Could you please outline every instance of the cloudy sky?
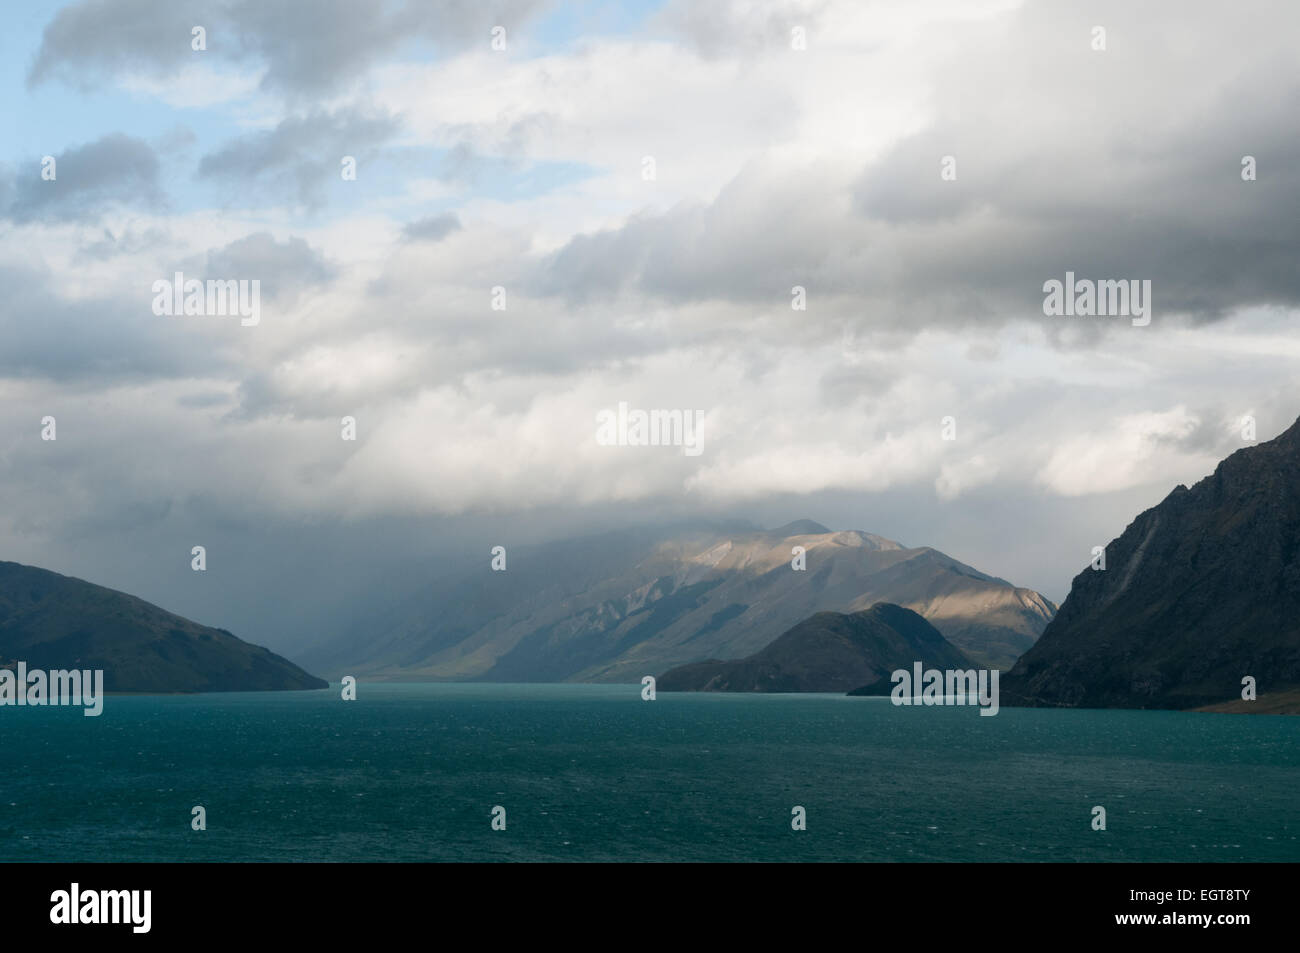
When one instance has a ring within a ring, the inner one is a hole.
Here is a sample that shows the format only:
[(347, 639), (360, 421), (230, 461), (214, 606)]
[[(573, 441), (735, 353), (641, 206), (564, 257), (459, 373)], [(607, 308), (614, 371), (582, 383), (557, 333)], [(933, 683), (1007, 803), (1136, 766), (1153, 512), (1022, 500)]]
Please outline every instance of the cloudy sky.
[[(1268, 440), (1300, 416), (1300, 152), (1296, 6), (1286, 3), (1132, 2), (701, 2), (82, 0), (12, 6), (0, 38), (0, 407), (0, 557), (90, 578), (284, 651), (317, 637), (346, 611), (487, 558), (487, 549), (639, 524), (741, 517), (771, 526), (804, 517), (935, 548), (1060, 601), (1073, 575), (1138, 513), (1244, 445), (1243, 416)], [(1082, 278), (1151, 280), (1152, 318), (1045, 316), (1043, 284), (1070, 271)], [(703, 410), (702, 449), (601, 446), (595, 416), (622, 401), (634, 408)], [(260, 318), (155, 315), (152, 284), (185, 276), (261, 281)], [(208, 572), (190, 572), (191, 546), (208, 547)], [(42, 417), (56, 417), (57, 441), (41, 440)], [(341, 440), (342, 417), (356, 417), (357, 440)]]

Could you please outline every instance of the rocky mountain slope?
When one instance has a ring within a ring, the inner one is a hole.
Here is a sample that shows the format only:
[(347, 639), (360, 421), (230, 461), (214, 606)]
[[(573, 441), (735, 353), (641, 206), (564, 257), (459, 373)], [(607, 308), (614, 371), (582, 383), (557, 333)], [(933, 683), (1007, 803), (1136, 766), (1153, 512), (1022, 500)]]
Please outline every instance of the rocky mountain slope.
[(1142, 513), (1106, 549), (1106, 570), (1086, 569), (1074, 578), (1070, 594), (1039, 641), (1002, 680), (1003, 704), (1151, 708), (1189, 708), (1240, 700), (1243, 677), (1255, 677), (1259, 696), (1300, 688), (1300, 421), (1274, 440), (1235, 452), (1192, 488), (1179, 485), (1160, 504)]

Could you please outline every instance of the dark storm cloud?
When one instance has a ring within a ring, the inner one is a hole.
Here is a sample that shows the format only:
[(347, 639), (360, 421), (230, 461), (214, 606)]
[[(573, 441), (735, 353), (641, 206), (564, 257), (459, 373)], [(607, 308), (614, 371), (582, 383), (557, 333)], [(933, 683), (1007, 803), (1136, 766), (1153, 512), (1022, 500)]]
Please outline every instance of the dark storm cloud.
[(14, 267), (0, 267), (0, 336), (5, 342), (0, 351), (0, 378), (50, 378), (85, 390), (112, 384), (206, 375), (229, 365), (220, 348), (198, 347), (165, 318), (152, 314), (149, 288), (154, 276), (140, 276), (140, 295), (107, 294), (90, 297), (66, 298), (55, 292), (56, 279), (52, 274)]
[(336, 275), (336, 268), (302, 238), (293, 237), (278, 243), (270, 233), (260, 232), (245, 237), (218, 249), (210, 250), (207, 255), (207, 278), (260, 279), (263, 299), (289, 305), (304, 291), (328, 284)]
[(344, 111), (337, 113), (320, 112), (286, 118), (272, 130), (249, 133), (232, 140), (220, 149), (202, 157), (198, 169), (199, 178), (221, 181), (230, 186), (241, 198), (253, 193), (273, 192), (280, 194), (294, 192), (299, 203), (310, 206), (320, 205), (324, 199), (326, 184), (340, 179), (343, 156), (352, 156), (360, 165), (397, 132), (399, 123), (392, 117)]
[[(1157, 11), (1104, 2), (1086, 15), (1050, 4), (1028, 5), (1010, 16), (1005, 35), (956, 26), (945, 39), (961, 49), (934, 77), (933, 114), (921, 128), (872, 159), (852, 181), (810, 165), (777, 173), (755, 162), (738, 174), (714, 201), (634, 216), (618, 228), (574, 237), (547, 262), (544, 289), (572, 301), (637, 292), (668, 302), (740, 300), (769, 309), (788, 301), (792, 284), (807, 287), (810, 316), (832, 313), (868, 328), (996, 325), (1017, 317), (1068, 324), (1087, 339), (1126, 322), (1043, 317), (1044, 282), (1074, 272), (1078, 279), (1150, 279), (1155, 325), (1179, 315), (1206, 322), (1249, 305), (1300, 306), (1300, 138), (1293, 133), (1300, 81), (1277, 31), (1297, 27), (1298, 13), (1252, 3), (1232, 17), (1233, 40), (1215, 43), (1223, 20), (1212, 4), (1160, 5)], [(1094, 21), (1111, 25), (1111, 49), (1098, 53), (1088, 43)], [(1242, 159), (1249, 154), (1257, 161), (1258, 180), (1242, 181)], [(945, 155), (957, 162), (954, 182), (939, 176)], [(703, 32), (740, 44), (725, 28), (714, 25)]]
[(37, 221), (94, 221), (109, 206), (120, 203), (155, 208), (163, 206), (166, 201), (159, 185), (159, 162), (153, 149), (144, 141), (119, 133), (115, 133), (55, 155), (54, 179), (42, 178), (42, 157), (32, 157), (19, 169), (11, 170), (8, 187), (0, 190), (0, 198), (4, 198), (3, 217), (18, 223)]
[[(59, 292), (57, 276), (48, 270), (3, 265), (0, 269), (0, 338), (6, 343), (0, 350), (0, 378), (49, 378), (91, 388), (124, 383), (229, 374), (237, 378), (244, 373), (225, 347), (208, 339), (199, 347), (189, 332), (206, 328), (205, 320), (157, 316), (152, 311), (152, 282), (171, 279), (173, 272), (147, 268), (128, 280), (136, 295), (111, 290), (99, 295), (65, 296)], [(179, 262), (174, 266), (192, 277), (261, 279), (263, 304), (289, 305), (305, 290), (329, 283), (336, 269), (299, 237), (277, 242), (268, 233), (256, 233), (207, 253), (205, 275), (198, 263)]]
[(461, 224), (458, 216), (453, 213), (448, 213), (424, 218), (408, 223), (403, 230), (403, 237), (411, 241), (421, 241), (436, 242), (461, 229)]
[[(372, 0), (227, 0), (213, 3), (200, 0), (83, 0), (59, 11), (47, 26), (28, 77), (29, 86), (57, 78), (86, 88), (92, 80), (133, 72), (168, 78), (201, 55), (234, 62), (249, 62), (263, 70), (262, 87), (291, 94), (316, 95), (337, 88), (410, 41), (424, 41), (441, 50), (454, 51), (478, 44), (488, 47), (493, 26), (504, 25), (508, 32), (521, 29), (544, 4), (538, 0), (506, 0), (488, 6), (471, 0)], [(192, 27), (205, 27), (207, 49), (199, 53), (191, 49)]]
[(763, 169), (749, 169), (737, 176), (711, 204), (683, 203), (660, 215), (636, 215), (620, 228), (575, 237), (545, 263), (543, 290), (578, 301), (636, 291), (677, 303), (710, 299), (781, 303), (788, 309), (792, 285), (816, 286), (819, 291), (845, 283), (845, 277), (830, 274), (837, 254), (834, 213), (827, 209), (832, 197), (817, 187), (815, 178), (780, 177)]
[(357, 3), (352, 0), (243, 0), (230, 6), (240, 31), (241, 41), (267, 64), (264, 86), (307, 93), (324, 91), (355, 75), (408, 40), (417, 39), (431, 43), (439, 50), (453, 52), (478, 45), (488, 48), (493, 26), (504, 25), (508, 32), (522, 29), (532, 15), (545, 5), (539, 0), (506, 0), (488, 5), (474, 0), (421, 0)]
[(807, 37), (823, 22), (827, 5), (824, 1), (794, 2), (779, 0), (741, 5), (726, 3), (701, 3), (696, 0), (672, 0), (655, 17), (655, 24), (683, 40), (703, 56), (710, 58), (767, 51), (787, 51), (791, 49), (792, 29), (802, 27)]
[(887, 394), (901, 375), (896, 363), (877, 359), (864, 366), (838, 366), (826, 370), (817, 382), (820, 394), (826, 403), (848, 407), (866, 400), (877, 399)]
[(197, 54), (191, 48), (191, 30), (195, 25), (215, 26), (221, 9), (198, 0), (83, 0), (60, 9), (45, 28), (41, 45), (27, 75), (29, 87), (57, 78), (89, 90), (93, 79), (146, 66), (151, 73), (172, 73)]
[(97, 240), (85, 242), (79, 250), (78, 257), (85, 260), (104, 261), (162, 247), (174, 240), (169, 233), (160, 228), (150, 227), (140, 232), (130, 228), (114, 233), (110, 228), (104, 228)]
[[(905, 141), (865, 172), (855, 190), (856, 210), (869, 224), (895, 233), (907, 255), (898, 288), (921, 296), (943, 291), (974, 296), (994, 309), (1005, 307), (1041, 314), (1042, 282), (1073, 270), (1078, 278), (1150, 278), (1158, 312), (1212, 320), (1245, 305), (1300, 305), (1300, 218), (1300, 142), (1287, 127), (1300, 91), (1293, 79), (1278, 76), (1260, 96), (1224, 98), (1214, 113), (1171, 117), (1127, 143), (1108, 137), (1033, 142), (1030, 137), (1016, 139), (1021, 148), (984, 149), (992, 116), (979, 110), (942, 129), (932, 129)], [(939, 181), (940, 157), (955, 153), (959, 178), (951, 182)], [(1257, 182), (1242, 181), (1242, 156), (1253, 155), (1260, 171)]]

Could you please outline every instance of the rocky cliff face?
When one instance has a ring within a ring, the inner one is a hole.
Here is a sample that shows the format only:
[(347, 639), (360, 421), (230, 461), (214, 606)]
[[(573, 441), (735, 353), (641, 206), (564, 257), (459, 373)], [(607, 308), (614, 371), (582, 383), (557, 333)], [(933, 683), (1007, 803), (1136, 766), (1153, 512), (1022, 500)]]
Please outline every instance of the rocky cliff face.
[(1106, 570), (1085, 569), (1074, 580), (1070, 594), (1040, 639), (1002, 680), (1003, 704), (1109, 707), (1187, 708), (1240, 699), (1243, 677), (1255, 677), (1260, 694), (1300, 687), (1300, 421), (1275, 440), (1236, 452), (1192, 488), (1176, 487), (1163, 502), (1138, 516), (1122, 535), (1106, 547)]

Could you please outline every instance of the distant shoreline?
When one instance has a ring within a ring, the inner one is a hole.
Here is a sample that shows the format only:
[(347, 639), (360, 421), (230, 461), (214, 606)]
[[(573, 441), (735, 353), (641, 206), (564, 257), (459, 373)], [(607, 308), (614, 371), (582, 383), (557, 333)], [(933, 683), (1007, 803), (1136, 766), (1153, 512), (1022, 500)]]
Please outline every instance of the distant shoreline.
[(1190, 711), (1211, 713), (1284, 715), (1300, 715), (1300, 689), (1261, 694), (1253, 702), (1239, 699), (1196, 708)]

